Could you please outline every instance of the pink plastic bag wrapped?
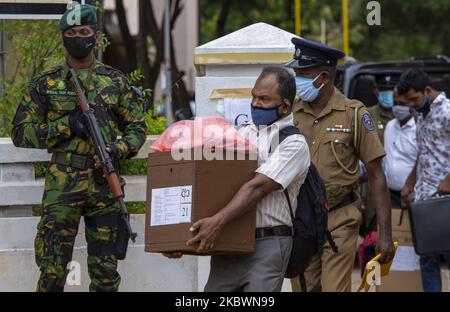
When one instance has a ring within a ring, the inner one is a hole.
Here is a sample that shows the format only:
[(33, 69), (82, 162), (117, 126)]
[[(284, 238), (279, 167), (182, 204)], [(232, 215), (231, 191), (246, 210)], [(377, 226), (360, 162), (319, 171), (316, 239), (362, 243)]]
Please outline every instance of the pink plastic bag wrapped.
[(168, 127), (157, 140), (152, 144), (151, 149), (157, 152), (170, 151), (173, 149), (181, 150), (197, 148), (206, 148), (210, 150), (232, 150), (247, 153), (256, 149), (254, 145), (238, 133), (238, 131), (223, 118), (214, 116), (207, 117), (196, 117), (195, 120), (185, 120), (177, 122)]

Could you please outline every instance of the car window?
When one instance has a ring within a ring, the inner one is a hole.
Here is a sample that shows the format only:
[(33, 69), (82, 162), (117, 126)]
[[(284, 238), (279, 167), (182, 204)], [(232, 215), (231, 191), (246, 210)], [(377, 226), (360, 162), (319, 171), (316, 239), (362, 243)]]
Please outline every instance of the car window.
[(439, 91), (447, 93), (446, 94), (448, 98), (450, 95), (450, 73), (444, 73), (442, 74), (437, 74), (431, 75), (433, 83), (434, 88)]

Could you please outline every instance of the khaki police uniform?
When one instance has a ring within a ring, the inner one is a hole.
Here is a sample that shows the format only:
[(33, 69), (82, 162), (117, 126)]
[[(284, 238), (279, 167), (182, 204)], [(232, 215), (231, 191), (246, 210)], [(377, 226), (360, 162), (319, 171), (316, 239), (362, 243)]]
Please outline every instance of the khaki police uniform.
[[(336, 87), (328, 104), (316, 118), (309, 103), (299, 101), (294, 107), (294, 123), (305, 137), (309, 147), (311, 159), (317, 168), (325, 184), (330, 210), (328, 217), (328, 227), (338, 247), (338, 253), (333, 253), (328, 242), (324, 247), (322, 255), (314, 257), (305, 274), (308, 291), (351, 291), (351, 275), (355, 257), (358, 234), (358, 229), (362, 221), (359, 198), (355, 192), (358, 186), (359, 170), (359, 160), (366, 164), (386, 154), (378, 137), (373, 119), (365, 106), (360, 101), (347, 99)], [(291, 280), (294, 292), (300, 290), (298, 277)]]

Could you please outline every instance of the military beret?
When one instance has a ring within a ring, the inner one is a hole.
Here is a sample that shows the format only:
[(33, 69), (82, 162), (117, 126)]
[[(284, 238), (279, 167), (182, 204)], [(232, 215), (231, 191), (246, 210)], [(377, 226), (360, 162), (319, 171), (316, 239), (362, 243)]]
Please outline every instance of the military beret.
[(313, 67), (318, 66), (324, 65), (333, 67), (337, 65), (337, 60), (342, 58), (346, 55), (343, 51), (333, 48), (321, 43), (306, 39), (297, 37), (295, 37), (290, 40), (295, 46), (294, 58), (284, 66), (296, 69), (305, 69)]
[[(94, 6), (87, 4), (83, 4), (81, 5), (75, 5), (65, 11), (60, 21), (60, 31), (63, 32), (73, 27), (83, 25), (97, 25), (97, 18), (96, 9)], [(80, 14), (79, 20), (75, 14)]]
[(380, 72), (376, 72), (372, 73), (374, 77), (376, 85), (381, 86), (395, 87), (395, 86), (399, 81), (402, 72), (400, 71), (378, 71)]

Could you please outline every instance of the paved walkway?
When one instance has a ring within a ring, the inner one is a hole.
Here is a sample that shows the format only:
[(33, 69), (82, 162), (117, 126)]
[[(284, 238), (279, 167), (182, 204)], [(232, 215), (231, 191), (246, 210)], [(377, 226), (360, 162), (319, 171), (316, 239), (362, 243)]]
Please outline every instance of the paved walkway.
[[(360, 272), (359, 268), (355, 268), (352, 275), (352, 291), (355, 292), (358, 288), (361, 282)], [(442, 272), (443, 290), (447, 292), (450, 292), (450, 282), (449, 271), (448, 269), (443, 267)], [(290, 282), (289, 280), (285, 279), (285, 282), (284, 282), (282, 291), (287, 292), (288, 292), (292, 291), (291, 287)], [(371, 292), (375, 292), (374, 286), (373, 288), (368, 291)]]

